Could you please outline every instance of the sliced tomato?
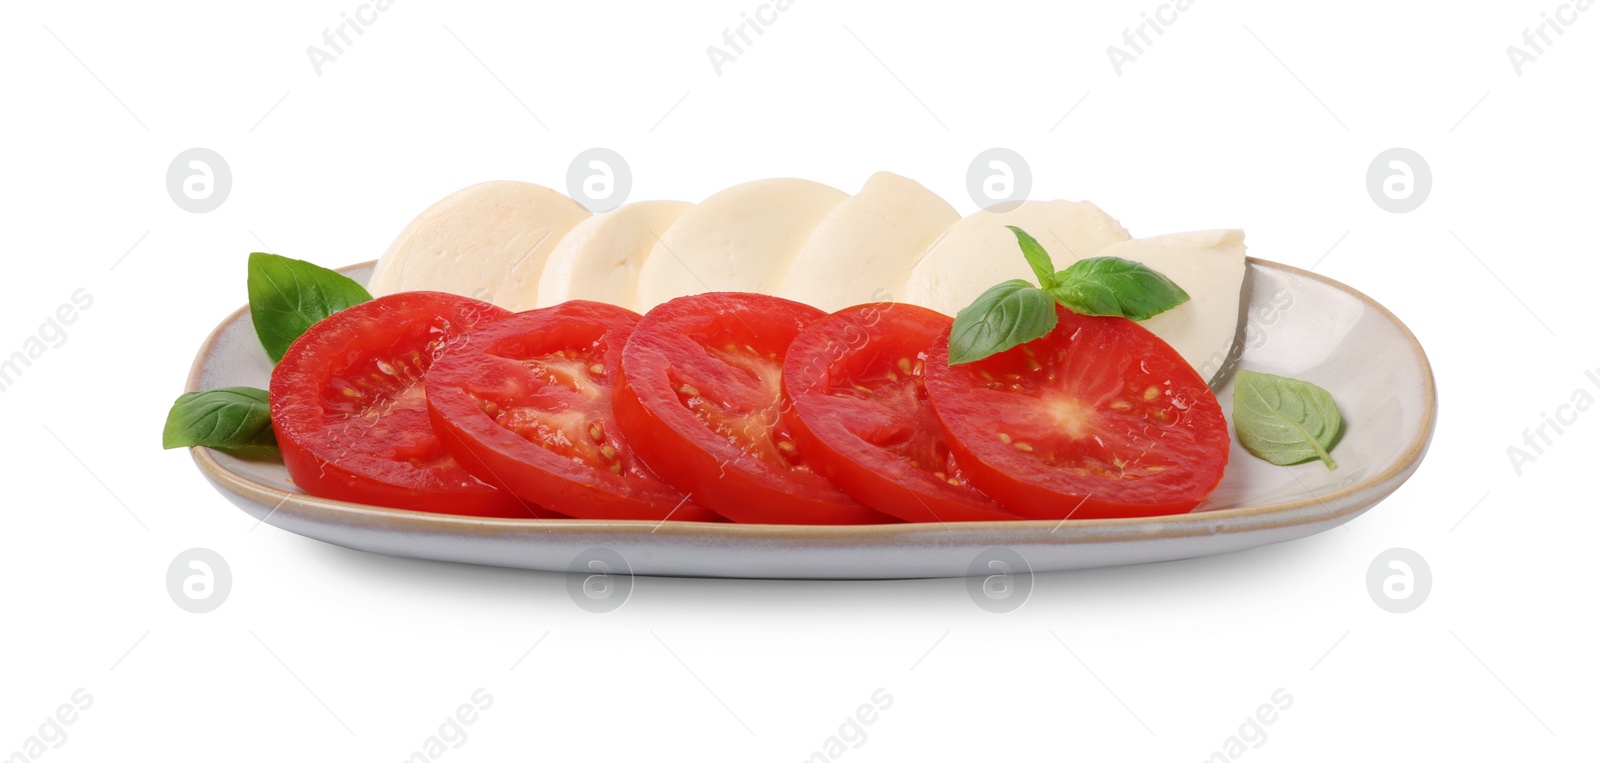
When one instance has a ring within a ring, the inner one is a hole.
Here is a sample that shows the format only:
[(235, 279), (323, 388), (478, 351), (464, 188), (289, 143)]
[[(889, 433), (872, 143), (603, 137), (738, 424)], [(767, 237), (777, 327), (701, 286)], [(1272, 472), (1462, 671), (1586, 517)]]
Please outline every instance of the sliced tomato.
[(474, 478), (449, 455), (430, 427), (423, 380), (426, 370), (475, 328), (503, 318), (510, 313), (487, 303), (440, 292), (405, 292), (353, 306), (316, 323), (293, 343), (272, 373), (269, 395), (273, 424), (286, 467), (294, 483), (312, 495), (375, 505), (442, 513), (504, 517), (528, 517), (537, 511), (512, 495)]
[(974, 485), (1011, 510), (1030, 518), (1075, 519), (1150, 516), (1188, 512), (1216, 487), (1223, 475), (1229, 452), (1229, 437), (1220, 405), (1204, 381), (1174, 349), (1135, 322), (1120, 317), (1088, 317), (1058, 308), (1058, 325), (1049, 335), (979, 361), (955, 366), (948, 365), (948, 331), (927, 361), (927, 384), (934, 410), (949, 438), (955, 458)]
[(622, 307), (586, 301), (570, 301), (553, 307), (520, 313), (478, 331), (431, 368), (427, 376), (427, 399), (434, 427), (450, 453), (472, 473), (531, 502), (566, 515), (580, 518), (718, 521), (722, 519), (657, 477), (632, 451), (612, 416), (613, 384), (621, 363), (622, 349), (640, 316)]
[(877, 303), (848, 308), (809, 325), (790, 345), (784, 367), (784, 387), (791, 405), (785, 412), (785, 422), (810, 463), (820, 473), (865, 505), (904, 520), (918, 522), (1005, 520), (1019, 518), (974, 488), (951, 456), (944, 434), (928, 401), (923, 376), (930, 350), (953, 321), (931, 310), (907, 304)]
[(788, 345), (803, 328), (826, 315), (815, 308), (779, 298), (750, 293), (711, 293), (674, 299), (645, 314), (624, 349), (614, 409), (625, 438), (658, 474), (708, 507), (737, 522), (816, 524), (856, 524), (894, 521), (862, 505), (814, 472), (783, 421), (782, 368)]

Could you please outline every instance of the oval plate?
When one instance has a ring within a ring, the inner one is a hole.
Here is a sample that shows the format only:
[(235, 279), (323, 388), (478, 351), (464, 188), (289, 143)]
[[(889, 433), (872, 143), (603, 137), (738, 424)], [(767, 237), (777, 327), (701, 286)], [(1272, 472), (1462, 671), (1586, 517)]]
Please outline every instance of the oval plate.
[[(392, 509), (311, 497), (294, 487), (280, 463), (244, 460), (198, 446), (191, 453), (200, 470), (224, 496), (256, 518), (291, 532), (354, 549), (399, 556), (537, 570), (564, 571), (585, 551), (601, 547), (619, 553), (634, 574), (748, 578), (871, 579), (966, 576), (980, 554), (1000, 546), (1020, 554), (1034, 572), (1163, 561), (1226, 553), (1308, 536), (1349, 521), (1393, 492), (1416, 470), (1426, 452), (1436, 423), (1436, 396), (1430, 364), (1413, 334), (1386, 308), (1343, 284), (1297, 268), (1251, 258), (1247, 269), (1241, 337), (1212, 384), (1231, 421), (1232, 370), (1242, 367), (1311, 381), (1331, 391), (1345, 416), (1345, 432), (1334, 453), (1340, 468), (1331, 472), (1318, 462), (1280, 468), (1254, 458), (1234, 443), (1222, 485), (1190, 514), (1134, 519), (814, 526), (631, 521), (487, 519)], [(246, 307), (239, 309), (212, 333), (196, 358), (186, 388), (190, 391), (237, 385), (267, 388), (272, 364), (256, 338)], [(365, 283), (373, 262), (341, 271)]]

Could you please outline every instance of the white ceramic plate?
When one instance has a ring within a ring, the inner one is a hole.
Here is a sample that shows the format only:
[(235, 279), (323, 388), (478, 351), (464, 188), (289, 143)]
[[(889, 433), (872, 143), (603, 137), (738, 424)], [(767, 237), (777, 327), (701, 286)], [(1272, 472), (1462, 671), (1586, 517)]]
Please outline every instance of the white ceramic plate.
[[(312, 497), (295, 488), (281, 464), (242, 460), (204, 448), (192, 449), (199, 469), (225, 497), (258, 519), (294, 533), (351, 548), (398, 556), (564, 572), (583, 554), (597, 548), (617, 553), (634, 574), (715, 577), (850, 579), (963, 576), (986, 570), (981, 564), (996, 547), (1016, 553), (1035, 572), (1160, 561), (1226, 553), (1307, 536), (1349, 521), (1393, 492), (1416, 470), (1427, 449), (1435, 426), (1436, 402), (1432, 370), (1416, 338), (1392, 313), (1357, 291), (1314, 273), (1251, 258), (1247, 274), (1244, 323), (1237, 363), (1224, 368), (1213, 385), (1230, 420), (1233, 366), (1305, 379), (1330, 390), (1340, 405), (1347, 427), (1334, 452), (1340, 468), (1331, 472), (1317, 462), (1282, 468), (1253, 458), (1235, 443), (1222, 485), (1190, 514), (1139, 519), (821, 526), (629, 521), (484, 519), (390, 509)], [(246, 309), (241, 308), (217, 328), (196, 357), (187, 390), (239, 385), (267, 388), (272, 365), (256, 338)], [(364, 283), (372, 270), (369, 262), (343, 271)]]

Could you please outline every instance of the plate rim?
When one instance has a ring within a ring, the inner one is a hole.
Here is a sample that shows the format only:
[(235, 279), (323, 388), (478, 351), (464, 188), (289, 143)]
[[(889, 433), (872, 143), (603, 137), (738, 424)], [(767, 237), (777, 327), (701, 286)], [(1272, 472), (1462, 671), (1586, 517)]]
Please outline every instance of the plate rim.
[[(505, 538), (535, 530), (552, 534), (587, 534), (599, 530), (675, 537), (823, 542), (839, 545), (892, 542), (903, 537), (958, 530), (995, 535), (1010, 533), (1035, 541), (1047, 538), (1059, 543), (1110, 542), (1198, 537), (1314, 524), (1325, 519), (1338, 521), (1366, 510), (1400, 486), (1418, 468), (1430, 445), (1437, 421), (1437, 390), (1431, 363), (1413, 331), (1390, 310), (1364, 293), (1337, 280), (1301, 268), (1248, 256), (1245, 264), (1311, 279), (1352, 295), (1397, 326), (1423, 373), (1424, 413), (1415, 437), (1403, 447), (1402, 456), (1377, 474), (1323, 495), (1251, 506), (1163, 516), (1072, 520), (1008, 520), (973, 522), (896, 523), (861, 525), (820, 525), (698, 522), (671, 520), (609, 520), (476, 517), (393, 508), (329, 499), (270, 487), (236, 473), (219, 462), (211, 448), (192, 446), (190, 455), (202, 473), (218, 487), (255, 503), (274, 506), (268, 517), (291, 505), (297, 514), (320, 515), (325, 521), (377, 530), (465, 534)], [(224, 330), (248, 313), (248, 304), (230, 313), (207, 335), (192, 364), (183, 391), (198, 392), (202, 371)], [(334, 269), (345, 274), (377, 265), (375, 259)], [(1375, 490), (1380, 493), (1368, 500), (1346, 500)], [(1306, 520), (1306, 510), (1320, 508), (1320, 515)], [(1341, 503), (1343, 508), (1331, 509), (1329, 503)], [(1055, 533), (1070, 527), (1074, 532)]]

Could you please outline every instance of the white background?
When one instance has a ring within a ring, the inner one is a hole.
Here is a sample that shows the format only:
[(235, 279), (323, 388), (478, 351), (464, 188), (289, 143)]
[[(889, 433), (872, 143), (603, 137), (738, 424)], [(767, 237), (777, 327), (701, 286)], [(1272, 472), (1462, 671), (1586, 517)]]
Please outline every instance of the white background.
[[(1586, 412), (1518, 476), (1505, 450), (1570, 398), (1600, 361), (1595, 334), (1596, 73), (1600, 10), (1586, 12), (1518, 76), (1505, 51), (1558, 3), (1356, 3), (1315, 5), (1199, 0), (1118, 75), (1105, 52), (1159, 2), (989, 3), (935, 13), (929, 4), (798, 1), (718, 76), (704, 51), (760, 3), (396, 3), (318, 75), (305, 51), (360, 3), (8, 4), (0, 31), (5, 252), (0, 289), (0, 356), (16, 351), (80, 287), (94, 299), (66, 335), (4, 392), (0, 756), (13, 754), (78, 687), (94, 697), (48, 760), (405, 760), (480, 686), (495, 700), (443, 760), (619, 759), (806, 760), (880, 687), (894, 702), (841, 757), (853, 761), (986, 759), (1207, 760), (1280, 687), (1294, 702), (1239, 757), (1253, 761), (1569, 759), (1594, 748), (1595, 463), (1600, 413)], [(853, 191), (877, 169), (915, 177), (969, 213), (965, 169), (978, 150), (1005, 145), (1032, 163), (1035, 198), (1093, 199), (1136, 235), (1241, 226), (1254, 256), (1311, 268), (1366, 291), (1410, 324), (1433, 360), (1442, 399), (1434, 448), (1411, 482), (1364, 517), (1314, 538), (1219, 558), (1037, 577), (1027, 605), (1001, 616), (974, 607), (961, 580), (835, 583), (639, 579), (625, 607), (601, 616), (574, 607), (561, 576), (375, 557), (263, 527), (212, 492), (184, 453), (159, 450), (157, 432), (204, 335), (244, 299), (244, 255), (265, 248), (333, 266), (373, 259), (416, 212), (457, 187), (499, 177), (563, 186), (568, 161), (591, 145), (618, 150), (634, 169), (633, 198), (698, 199), (738, 181), (801, 176)], [(231, 597), (213, 614), (188, 614), (167, 598), (165, 570), (178, 552), (199, 545), (223, 554), (235, 576)], [(1430, 198), (1410, 214), (1382, 212), (1365, 191), (1367, 164), (1395, 145), (1419, 151), (1434, 172)], [(1412, 614), (1388, 614), (1367, 597), (1367, 565), (1392, 546), (1417, 550), (1434, 571), (1430, 597)], [(234, 173), (230, 197), (207, 215), (181, 211), (164, 188), (172, 157), (196, 145), (220, 152)]]

